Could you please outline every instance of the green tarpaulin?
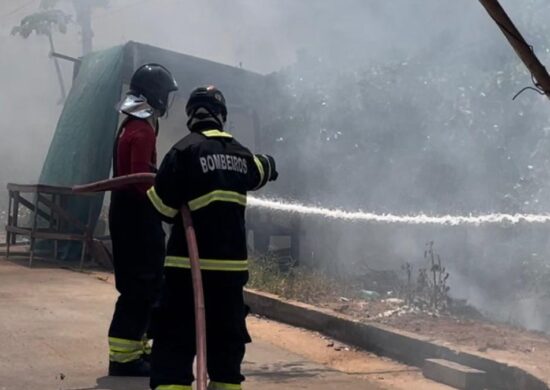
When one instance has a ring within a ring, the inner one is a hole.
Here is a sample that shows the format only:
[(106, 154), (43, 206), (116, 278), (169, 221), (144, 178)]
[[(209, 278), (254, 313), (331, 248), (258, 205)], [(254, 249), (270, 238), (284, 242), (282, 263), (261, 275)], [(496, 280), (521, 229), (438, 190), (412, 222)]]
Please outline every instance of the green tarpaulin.
[[(118, 122), (118, 114), (115, 107), (121, 96), (124, 47), (121, 46), (90, 54), (83, 59), (59, 120), (39, 180), (40, 184), (67, 186), (86, 183), (108, 178), (110, 172), (113, 143)], [(66, 207), (68, 211), (84, 222), (88, 219), (88, 202), (92, 202), (92, 220), (94, 225), (100, 213), (103, 200), (103, 195), (88, 199), (73, 198)], [(79, 248), (76, 244), (65, 247), (65, 257), (78, 253)]]

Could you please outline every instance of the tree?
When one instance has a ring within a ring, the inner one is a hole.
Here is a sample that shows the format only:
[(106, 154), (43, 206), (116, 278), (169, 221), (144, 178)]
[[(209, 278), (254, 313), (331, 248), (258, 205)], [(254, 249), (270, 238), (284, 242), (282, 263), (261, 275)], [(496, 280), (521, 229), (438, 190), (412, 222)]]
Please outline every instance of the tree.
[[(91, 52), (93, 47), (93, 32), (91, 22), (92, 12), (94, 8), (102, 7), (106, 7), (110, 1), (107, 0), (71, 0), (76, 16), (76, 21), (80, 26), (82, 38), (82, 54), (85, 55)], [(41, 5), (41, 9), (53, 9), (61, 0), (42, 0)]]
[[(30, 15), (29, 15), (22, 19), (19, 26), (14, 27), (12, 30), (12, 35), (19, 35), (27, 39), (33, 32), (38, 35), (44, 35), (48, 37), (51, 53), (55, 53), (55, 47), (52, 35), (54, 29), (64, 34), (67, 30), (67, 25), (71, 20), (71, 16), (66, 14), (62, 11), (58, 10), (43, 10)], [(66, 92), (62, 75), (58, 60), (54, 57), (54, 62), (61, 91), (61, 101), (64, 101), (66, 97)]]
[[(42, 0), (40, 4), (40, 10), (23, 18), (19, 26), (12, 28), (12, 35), (19, 35), (27, 39), (33, 32), (39, 35), (44, 35), (48, 37), (50, 46), (51, 54), (55, 52), (55, 47), (52, 33), (56, 30), (64, 34), (67, 32), (68, 24), (72, 21), (72, 17), (63, 11), (55, 8), (61, 0)], [(91, 17), (93, 9), (99, 7), (107, 7), (109, 0), (70, 0), (76, 13), (76, 21), (79, 25), (81, 29), (82, 41), (82, 54), (85, 55), (92, 51), (93, 32), (91, 24)], [(65, 100), (66, 96), (66, 90), (59, 63), (57, 58), (53, 57), (57, 76), (61, 92), (61, 102)]]

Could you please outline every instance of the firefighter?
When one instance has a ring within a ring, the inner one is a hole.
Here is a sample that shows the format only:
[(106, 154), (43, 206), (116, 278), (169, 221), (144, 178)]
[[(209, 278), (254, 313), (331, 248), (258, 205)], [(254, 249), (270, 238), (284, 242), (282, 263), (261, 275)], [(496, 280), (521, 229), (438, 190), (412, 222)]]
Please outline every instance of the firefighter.
[(251, 341), (246, 327), (245, 318), (248, 310), (243, 301), (243, 288), (248, 279), (248, 269), (245, 220), (246, 191), (259, 189), (278, 176), (273, 158), (267, 155), (254, 155), (223, 128), (228, 115), (223, 94), (214, 86), (196, 88), (191, 94), (186, 107), (190, 133), (172, 147), (164, 159), (157, 174), (155, 184), (147, 193), (151, 202), (160, 214), (174, 223), (168, 243), (165, 264), (165, 279), (158, 317), (158, 328), (153, 346), (151, 378), (151, 388), (158, 390), (190, 390), (194, 378), (192, 368), (195, 352), (195, 333), (193, 295), (189, 256), (182, 222), (177, 210), (184, 204), (190, 208), (196, 233), (203, 278), (207, 328), (207, 367), (210, 380), (209, 389), (239, 390), (243, 379), (240, 368), (245, 352), (245, 344)]
[[(109, 331), (109, 376), (148, 376), (150, 371), (148, 356), (150, 352), (150, 342), (146, 337), (153, 305), (158, 299), (162, 277), (165, 248), (165, 236), (162, 227), (162, 222), (148, 200), (146, 194), (149, 185), (135, 185), (112, 193), (109, 214), (109, 225), (113, 248), (113, 259), (116, 287), (120, 294), (118, 298)], [(131, 79), (129, 91), (120, 106), (120, 112), (126, 115), (120, 127), (115, 141), (113, 163), (113, 177), (137, 173), (154, 172), (156, 164), (156, 138), (159, 128), (158, 119), (167, 112), (169, 94), (177, 90), (177, 83), (167, 69), (157, 64), (146, 64), (135, 71)]]

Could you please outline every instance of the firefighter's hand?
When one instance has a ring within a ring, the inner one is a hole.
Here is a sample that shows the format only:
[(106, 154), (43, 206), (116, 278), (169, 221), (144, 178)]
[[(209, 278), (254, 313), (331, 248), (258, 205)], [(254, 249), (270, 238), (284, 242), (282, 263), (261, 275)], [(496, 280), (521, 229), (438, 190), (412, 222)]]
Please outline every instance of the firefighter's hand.
[(279, 174), (278, 173), (276, 169), (276, 163), (273, 157), (269, 155), (265, 155), (269, 163), (270, 167), (270, 175), (268, 179), (270, 181), (275, 181), (278, 177)]

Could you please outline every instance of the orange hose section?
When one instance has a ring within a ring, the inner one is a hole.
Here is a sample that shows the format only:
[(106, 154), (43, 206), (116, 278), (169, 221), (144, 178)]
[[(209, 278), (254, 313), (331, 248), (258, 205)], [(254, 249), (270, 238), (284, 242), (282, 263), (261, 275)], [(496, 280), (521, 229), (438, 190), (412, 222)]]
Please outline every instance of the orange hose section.
[[(197, 390), (207, 390), (206, 339), (205, 306), (204, 299), (204, 294), (198, 249), (194, 227), (189, 209), (184, 205), (180, 210), (185, 231), (190, 260), (194, 298), (195, 321), (196, 331), (197, 369)], [(141, 184), (145, 183), (154, 185), (155, 175), (151, 173), (140, 173), (115, 178), (82, 185), (75, 186), (71, 189), (77, 193), (97, 192), (117, 190), (133, 184)]]

